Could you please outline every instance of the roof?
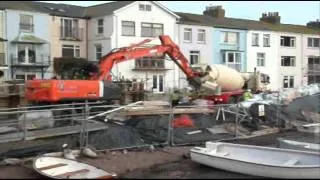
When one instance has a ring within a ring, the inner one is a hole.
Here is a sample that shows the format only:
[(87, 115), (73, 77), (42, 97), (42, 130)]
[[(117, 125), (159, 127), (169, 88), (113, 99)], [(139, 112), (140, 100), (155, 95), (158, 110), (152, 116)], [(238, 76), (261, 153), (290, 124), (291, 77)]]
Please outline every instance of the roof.
[(111, 2), (87, 7), (85, 11), (85, 15), (91, 17), (97, 17), (106, 15), (111, 14), (115, 11), (132, 3), (136, 1), (114, 1), (116, 2)]
[(71, 17), (78, 18), (85, 18), (85, 9), (86, 7), (72, 5), (64, 4), (47, 3), (39, 2), (33, 2), (33, 7), (38, 11), (52, 15), (59, 16)]
[(320, 29), (315, 29), (300, 25), (280, 24), (274, 24), (258, 21), (245, 19), (231, 18), (226, 17), (224, 18), (215, 18), (207, 15), (203, 15), (187, 13), (179, 12), (174, 12), (181, 17), (179, 24), (195, 25), (210, 26), (220, 28), (240, 29), (247, 30), (258, 30), (273, 31), (290, 32), (295, 33), (314, 34), (318, 34), (320, 33)]
[[(68, 17), (78, 18), (97, 17), (106, 15), (111, 14), (115, 11), (124, 7), (136, 1), (118, 1), (101, 4), (87, 7), (71, 5), (63, 4), (47, 3), (35, 1), (0, 1), (0, 9), (11, 9), (45, 13), (50, 15)], [(320, 34), (320, 29), (307, 28), (307, 26), (286, 24), (273, 24), (254, 20), (231, 18), (227, 17), (223, 18), (216, 18), (206, 15), (195, 14), (179, 12), (172, 12), (166, 8), (166, 10), (172, 14), (180, 18), (180, 22), (177, 24), (184, 24), (195, 25), (208, 26), (222, 28), (238, 29), (247, 30), (261, 30), (283, 32), (301, 33), (308, 34)], [(165, 9), (165, 7), (158, 3), (154, 1), (153, 2)]]
[(65, 4), (45, 3), (41, 2), (31, 1), (0, 1), (0, 9), (7, 9), (20, 10), (33, 12), (37, 12), (44, 13), (56, 16), (72, 17), (77, 18), (84, 18), (85, 16), (85, 7), (78, 6)]

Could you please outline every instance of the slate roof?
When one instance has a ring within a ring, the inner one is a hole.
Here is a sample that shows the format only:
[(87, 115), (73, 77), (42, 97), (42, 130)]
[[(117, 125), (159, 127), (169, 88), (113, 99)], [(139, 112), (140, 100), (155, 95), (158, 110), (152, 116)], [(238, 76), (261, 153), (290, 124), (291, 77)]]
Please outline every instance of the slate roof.
[[(78, 18), (97, 17), (106, 15), (111, 14), (115, 11), (132, 3), (136, 1), (118, 1), (101, 4), (93, 6), (86, 7), (64, 4), (47, 3), (35, 1), (0, 1), (0, 9), (12, 9), (44, 13), (57, 16), (69, 17)], [(289, 32), (295, 33), (316, 34), (320, 34), (320, 29), (307, 28), (307, 26), (286, 24), (274, 24), (253, 20), (233, 18), (214, 18), (210, 16), (206, 15), (195, 14), (179, 12), (173, 12), (181, 17), (179, 24), (199, 25), (216, 27), (221, 28), (239, 29), (248, 30), (264, 30), (268, 31)]]
[(306, 26), (299, 25), (283, 24), (273, 24), (259, 21), (243, 19), (224, 17), (226, 18), (216, 18), (206, 15), (195, 14), (179, 12), (173, 12), (176, 14), (181, 17), (179, 24), (197, 25), (210, 26), (220, 28), (240, 29), (247, 30), (264, 30), (269, 31), (290, 32), (295, 33), (316, 34), (320, 34), (320, 29), (309, 28)]
[(112, 14), (115, 11), (132, 3), (136, 1), (117, 1), (115, 2), (111, 2), (87, 7), (85, 11), (86, 16), (92, 17), (96, 17), (103, 16), (108, 14)]

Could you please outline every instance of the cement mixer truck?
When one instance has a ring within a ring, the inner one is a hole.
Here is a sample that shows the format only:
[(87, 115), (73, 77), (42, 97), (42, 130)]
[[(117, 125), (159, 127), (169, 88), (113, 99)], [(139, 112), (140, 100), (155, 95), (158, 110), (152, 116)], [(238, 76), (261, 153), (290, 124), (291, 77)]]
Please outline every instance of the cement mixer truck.
[[(229, 104), (236, 103), (240, 101), (246, 89), (251, 89), (253, 93), (257, 93), (268, 90), (268, 84), (270, 83), (270, 79), (268, 75), (258, 72), (255, 68), (254, 72), (248, 73), (241, 73), (227, 66), (218, 64), (214, 65), (200, 64), (196, 64), (191, 66), (194, 71), (198, 73), (205, 73), (210, 74), (202, 81), (206, 82), (202, 85), (203, 88), (194, 95), (205, 99), (213, 101), (217, 104)], [(212, 87), (215, 87), (215, 90), (212, 90)]]

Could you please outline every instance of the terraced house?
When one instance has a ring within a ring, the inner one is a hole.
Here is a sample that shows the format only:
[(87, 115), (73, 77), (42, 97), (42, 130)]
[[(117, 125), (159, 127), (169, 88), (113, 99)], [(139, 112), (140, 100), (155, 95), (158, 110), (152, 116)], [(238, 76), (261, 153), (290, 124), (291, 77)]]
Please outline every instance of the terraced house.
[[(180, 47), (185, 56), (189, 58), (190, 64), (200, 63), (217, 64), (223, 64), (242, 72), (253, 72), (255, 68), (261, 72), (270, 75), (270, 90), (282, 90), (320, 81), (319, 21), (312, 22), (306, 26), (284, 24), (280, 22), (281, 18), (278, 13), (263, 13), (259, 21), (226, 17), (224, 9), (220, 6), (210, 6), (205, 9), (202, 14), (192, 14), (184, 12), (173, 12), (156, 1), (117, 1), (94, 6), (84, 7), (62, 4), (57, 4), (37, 2), (17, 2), (1, 1), (0, 6), (2, 10), (0, 32), (7, 42), (0, 42), (0, 67), (5, 73), (6, 78), (13, 79), (51, 78), (53, 74), (53, 59), (57, 57), (85, 58), (97, 63), (102, 56), (117, 48), (131, 45), (146, 39), (155, 39), (143, 46), (152, 46), (160, 43), (156, 36), (163, 34), (169, 35)], [(113, 79), (119, 79), (123, 77), (144, 82), (145, 88), (156, 93), (162, 93), (170, 88), (176, 87), (181, 88), (187, 86), (186, 77), (174, 63), (166, 57), (141, 58), (120, 63), (115, 65), (112, 70)]]
[[(177, 24), (178, 27), (179, 43), (180, 48), (183, 53), (188, 59), (190, 64), (195, 64), (200, 63), (205, 64), (209, 64), (213, 57), (212, 51), (213, 41), (212, 37), (213, 33), (212, 32), (213, 30), (211, 26), (207, 24), (201, 23), (194, 21), (187, 21), (187, 18), (185, 14), (180, 12), (174, 12), (181, 18)], [(186, 76), (181, 70), (178, 74), (177, 80), (179, 78), (178, 85), (179, 89), (187, 86)]]
[(8, 69), (7, 56), (6, 52), (7, 40), (4, 38), (6, 38), (5, 15), (4, 11), (0, 10), (0, 82), (6, 80), (8, 76)]
[(195, 24), (207, 26), (211, 26), (210, 33), (211, 33), (210, 38), (211, 46), (207, 46), (209, 53), (206, 55), (207, 59), (206, 61), (211, 64), (224, 64), (239, 71), (244, 72), (246, 71), (246, 46), (247, 42), (246, 38), (247, 34), (247, 27), (241, 24), (238, 19), (228, 18), (225, 17), (225, 10), (220, 6), (211, 6), (204, 9), (203, 15), (186, 13), (179, 13), (179, 16), (182, 16), (180, 24)]
[[(240, 19), (225, 17), (225, 11), (220, 5), (206, 8), (202, 15), (186, 13), (177, 13), (181, 18), (179, 24), (184, 25), (189, 25), (193, 24), (197, 29), (203, 26), (212, 27), (212, 46), (205, 47), (211, 49), (211, 54), (206, 55), (207, 59), (204, 61), (214, 64), (224, 64), (239, 71), (246, 72), (253, 72), (255, 68), (259, 71), (270, 76), (270, 83), (269, 88), (272, 90), (280, 90), (297, 87), (315, 82), (319, 82), (320, 78), (319, 57), (319, 30), (307, 26), (283, 24), (279, 22), (281, 18), (278, 13), (263, 13), (259, 21)], [(313, 23), (316, 26), (319, 21)], [(180, 38), (183, 36), (180, 30)]]
[[(176, 21), (179, 17), (175, 14), (159, 3), (152, 1), (118, 1), (95, 6), (91, 6), (86, 9), (86, 15), (91, 17), (89, 21), (88, 37), (89, 59), (96, 60), (100, 59), (100, 57), (115, 48), (124, 47), (137, 43), (145, 39), (151, 39), (155, 40), (143, 46), (151, 46), (161, 44), (157, 36), (164, 34), (168, 35), (177, 43), (177, 36)], [(145, 89), (150, 90), (156, 93), (163, 93), (166, 89), (175, 87), (177, 83), (177, 73), (180, 71), (176, 65), (165, 57), (161, 56), (162, 57), (145, 58), (141, 58), (116, 64), (112, 70), (115, 79), (124, 77), (130, 79), (134, 78), (139, 81), (143, 81), (145, 85)]]
[(4, 2), (6, 1), (0, 3), (0, 7), (3, 9), (5, 18), (4, 21), (6, 29), (6, 36), (8, 40), (7, 47), (7, 60), (9, 68), (9, 75), (10, 79), (15, 79), (24, 80), (36, 78), (49, 78), (45, 73), (48, 69), (50, 65), (49, 19), (50, 19), (49, 15), (47, 14), (35, 11), (33, 7), (28, 4), (17, 4), (10, 2)]

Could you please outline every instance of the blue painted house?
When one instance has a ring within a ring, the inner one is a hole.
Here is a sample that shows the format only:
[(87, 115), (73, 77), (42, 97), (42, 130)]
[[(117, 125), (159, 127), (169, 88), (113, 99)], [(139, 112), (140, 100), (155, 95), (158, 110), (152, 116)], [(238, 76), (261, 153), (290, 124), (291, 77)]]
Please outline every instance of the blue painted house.
[(230, 18), (225, 17), (225, 10), (220, 6), (213, 6), (211, 7), (207, 7), (203, 14), (203, 15), (184, 13), (178, 13), (182, 18), (179, 20), (184, 24), (190, 24), (210, 26), (212, 27), (211, 46), (211, 55), (207, 57), (211, 57), (211, 59), (206, 61), (212, 64), (224, 64), (239, 71), (243, 72), (247, 71), (247, 59), (246, 57), (247, 37), (248, 24), (252, 27), (252, 24), (256, 25), (257, 22), (249, 20)]
[(50, 61), (50, 25), (51, 19), (49, 15), (35, 11), (33, 6), (29, 3), (21, 3), (21, 8), (14, 3), (2, 2), (0, 6), (4, 10), (6, 18), (5, 19), (6, 35), (8, 40), (7, 45), (8, 64), (9, 68), (8, 79), (25, 80), (36, 78), (50, 78), (48, 71), (51, 64)]
[(218, 28), (214, 27), (213, 34), (213, 41), (212, 39), (213, 45), (213, 58), (212, 63), (215, 64), (224, 64), (239, 71), (244, 72), (246, 71), (246, 38), (247, 30), (234, 29), (222, 28)]

